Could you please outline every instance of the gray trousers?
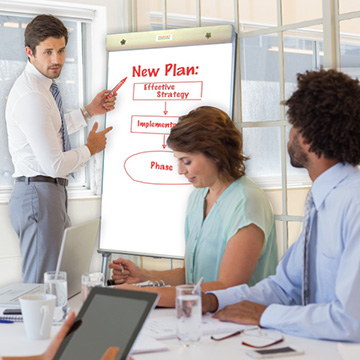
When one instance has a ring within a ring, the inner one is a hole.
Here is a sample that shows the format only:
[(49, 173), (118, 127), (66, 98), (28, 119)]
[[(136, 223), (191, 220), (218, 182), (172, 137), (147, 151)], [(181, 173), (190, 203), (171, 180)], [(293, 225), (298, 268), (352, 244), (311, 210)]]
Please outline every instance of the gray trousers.
[(64, 231), (66, 227), (70, 226), (70, 220), (67, 213), (67, 192), (66, 187), (58, 184), (45, 182), (15, 182), (9, 205), (9, 214), (12, 225), (20, 241), (20, 249), (22, 257), (22, 275), (24, 283), (43, 283), (44, 279), (44, 272), (49, 271), (54, 271), (56, 268), (58, 256)]

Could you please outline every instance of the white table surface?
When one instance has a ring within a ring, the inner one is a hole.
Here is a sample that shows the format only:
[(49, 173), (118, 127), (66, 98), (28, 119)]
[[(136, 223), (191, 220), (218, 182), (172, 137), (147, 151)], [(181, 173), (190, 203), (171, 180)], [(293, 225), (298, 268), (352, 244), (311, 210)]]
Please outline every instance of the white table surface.
[[(134, 355), (134, 360), (150, 360), (175, 359), (197, 360), (201, 359), (212, 360), (243, 359), (252, 359), (244, 353), (250, 348), (241, 345), (241, 335), (220, 342), (216, 342), (210, 339), (210, 336), (202, 336), (200, 343), (196, 346), (187, 348), (183, 346), (175, 339), (161, 341), (169, 347), (169, 351)], [(36, 355), (42, 353), (47, 347), (57, 332), (59, 328), (58, 326), (52, 326), (51, 339), (47, 340), (35, 341), (27, 340), (23, 323), (15, 323), (13, 324), (0, 324), (0, 354), (5, 356), (26, 355)], [(340, 360), (342, 359), (337, 349), (337, 342), (323, 341), (297, 337), (284, 334), (285, 341), (275, 346), (295, 346), (301, 348), (306, 354), (294, 358), (293, 356), (285, 357), (280, 358), (285, 360), (304, 359), (320, 360), (322, 359), (331, 360)], [(174, 309), (155, 309), (150, 317), (159, 317), (173, 315), (175, 311)], [(69, 306), (76, 311), (80, 308), (81, 304), (80, 295), (69, 301)]]

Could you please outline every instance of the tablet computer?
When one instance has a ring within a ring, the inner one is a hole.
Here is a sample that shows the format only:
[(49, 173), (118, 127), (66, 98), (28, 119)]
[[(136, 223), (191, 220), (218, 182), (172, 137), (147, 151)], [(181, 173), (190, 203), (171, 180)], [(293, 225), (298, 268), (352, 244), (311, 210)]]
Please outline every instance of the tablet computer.
[(75, 322), (76, 324), (81, 319), (81, 325), (67, 336), (59, 348), (54, 359), (69, 360), (79, 359), (96, 360), (100, 360), (107, 349), (111, 346), (120, 347), (120, 351), (116, 359), (126, 359), (131, 351), (132, 347), (148, 316), (156, 304), (158, 298), (158, 294), (138, 291), (124, 290), (102, 287), (94, 287), (80, 310)]

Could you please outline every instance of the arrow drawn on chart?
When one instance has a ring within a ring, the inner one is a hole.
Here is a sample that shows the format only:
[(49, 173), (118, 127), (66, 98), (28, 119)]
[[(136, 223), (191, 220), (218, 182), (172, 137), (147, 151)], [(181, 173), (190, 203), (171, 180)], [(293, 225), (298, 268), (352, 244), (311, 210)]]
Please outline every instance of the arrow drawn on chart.
[(167, 115), (168, 111), (167, 110), (167, 104), (165, 100), (165, 106), (164, 115)]
[(165, 135), (163, 135), (163, 146), (162, 144), (163, 149), (165, 149), (167, 145), (166, 146), (165, 139)]

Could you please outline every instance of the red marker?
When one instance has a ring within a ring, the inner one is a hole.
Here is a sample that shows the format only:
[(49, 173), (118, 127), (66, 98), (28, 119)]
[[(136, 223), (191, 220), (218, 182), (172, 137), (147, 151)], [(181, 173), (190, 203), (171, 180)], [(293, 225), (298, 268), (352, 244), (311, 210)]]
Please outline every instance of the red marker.
[(127, 78), (127, 77), (123, 79), (112, 89), (112, 90), (106, 97), (106, 98), (110, 98), (111, 97), (115, 94), (116, 94), (116, 93), (125, 82)]

